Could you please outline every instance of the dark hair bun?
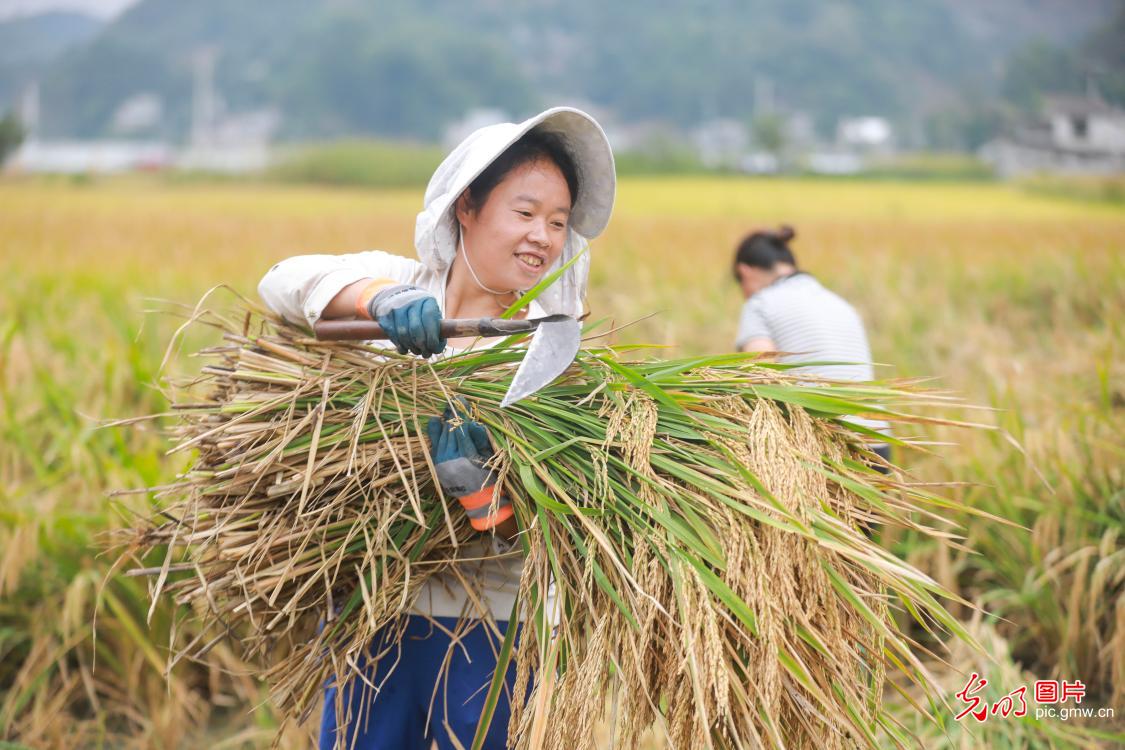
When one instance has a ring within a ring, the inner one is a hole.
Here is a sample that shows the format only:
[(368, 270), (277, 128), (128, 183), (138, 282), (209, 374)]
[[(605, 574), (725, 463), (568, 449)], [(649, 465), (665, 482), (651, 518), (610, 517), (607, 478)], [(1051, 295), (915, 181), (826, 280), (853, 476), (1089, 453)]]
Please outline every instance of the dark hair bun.
[(782, 225), (774, 230), (761, 229), (750, 234), (742, 240), (736, 251), (734, 263), (734, 273), (736, 281), (741, 278), (738, 271), (738, 266), (743, 265), (772, 271), (778, 263), (785, 263), (797, 268), (797, 262), (788, 244), (797, 234), (791, 225)]

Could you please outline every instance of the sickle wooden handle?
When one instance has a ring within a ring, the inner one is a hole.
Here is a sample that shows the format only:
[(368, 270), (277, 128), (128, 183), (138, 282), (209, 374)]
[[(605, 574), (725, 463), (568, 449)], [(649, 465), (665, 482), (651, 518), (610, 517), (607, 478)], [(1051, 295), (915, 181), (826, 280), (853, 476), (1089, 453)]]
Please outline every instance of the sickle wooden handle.
[[(496, 318), (479, 318), (477, 319), (442, 319), (441, 324), (441, 333), (444, 338), (457, 338), (473, 336), (490, 337), (505, 336), (535, 330), (538, 321), (530, 320), (511, 320)], [(317, 339), (330, 341), (343, 340), (382, 340), (388, 338), (380, 325), (376, 321), (358, 320), (322, 320), (315, 324), (314, 332)]]

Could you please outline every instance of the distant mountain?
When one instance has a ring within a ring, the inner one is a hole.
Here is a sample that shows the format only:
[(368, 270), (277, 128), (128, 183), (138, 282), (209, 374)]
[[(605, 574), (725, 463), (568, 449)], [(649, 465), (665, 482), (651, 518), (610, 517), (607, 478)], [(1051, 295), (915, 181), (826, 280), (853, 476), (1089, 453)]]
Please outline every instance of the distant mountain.
[(24, 85), (42, 75), (47, 65), (60, 56), (65, 50), (87, 42), (103, 27), (104, 22), (92, 16), (67, 12), (52, 12), (39, 15), (15, 18), (0, 22), (0, 112), (4, 109), (3, 104), (17, 97)]
[(643, 0), (478, 0), (404, 0), (311, 2), (307, 0), (145, 0), (121, 15), (97, 36), (53, 62), (42, 83), (47, 134), (92, 136), (105, 133), (119, 104), (138, 93), (157, 94), (164, 102), (163, 136), (184, 138), (190, 124), (193, 60), (205, 46), (217, 55), (214, 79), (220, 106), (234, 112), (271, 105), (282, 110), (284, 135), (300, 138), (362, 133), (435, 139), (446, 124), (471, 107), (497, 106), (519, 115), (545, 103), (586, 102), (608, 110), (624, 121), (658, 120), (685, 126), (713, 117), (750, 118), (765, 92), (778, 109), (808, 113), (825, 135), (842, 115), (881, 114), (896, 120), (904, 132), (916, 132), (931, 114), (973, 98), (998, 95), (1010, 55), (1036, 37), (1064, 47), (1084, 37), (1122, 3), (1111, 0), (911, 0), (866, 0), (831, 4), (816, 0), (710, 0), (659, 5)]
[(1076, 44), (1123, 5), (1122, 0), (979, 0), (942, 0), (971, 38), (980, 44), (990, 45), (1003, 56), (1032, 39), (1062, 46)]
[(103, 27), (104, 22), (92, 16), (68, 12), (52, 12), (39, 15), (20, 17), (0, 22), (0, 65), (45, 63), (52, 60), (69, 47), (88, 41)]
[(442, 6), (457, 6), (448, 0), (418, 3), (402, 0), (374, 4), (348, 0), (320, 3), (303, 0), (241, 0), (235, 4), (219, 0), (145, 0), (124, 13), (91, 44), (60, 59), (44, 80), (44, 109), (50, 112), (48, 134), (94, 136), (105, 132), (119, 103), (138, 93), (159, 93), (167, 113), (164, 136), (183, 137), (190, 127), (193, 59), (202, 49), (216, 53), (215, 84), (223, 105), (231, 112), (270, 105), (282, 108), (287, 134), (303, 137), (358, 133), (437, 138), (444, 124), (475, 105), (495, 105), (515, 112), (533, 106), (530, 85), (521, 65), (506, 47), (503, 27), (482, 28), (480, 18), (465, 26)]

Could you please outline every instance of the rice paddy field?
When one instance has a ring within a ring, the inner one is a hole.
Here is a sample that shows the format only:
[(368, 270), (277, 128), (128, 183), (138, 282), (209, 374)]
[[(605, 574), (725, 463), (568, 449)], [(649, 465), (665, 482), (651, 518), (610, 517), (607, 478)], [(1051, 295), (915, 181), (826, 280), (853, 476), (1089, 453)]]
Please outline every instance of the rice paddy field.
[[(615, 341), (665, 345), (664, 357), (730, 351), (741, 301), (728, 269), (734, 245), (749, 228), (786, 222), (795, 226), (800, 264), (862, 310), (882, 377), (921, 377), (988, 410), (949, 413), (994, 425), (996, 431), (926, 427), (930, 450), (899, 455), (900, 462), (921, 481), (953, 483), (942, 491), (1013, 524), (961, 517), (964, 549), (895, 533), (880, 542), (980, 608), (954, 608), (989, 653), (954, 648), (931, 670), (947, 690), (949, 705), (930, 708), (942, 726), (921, 721), (903, 696), (887, 696), (926, 748), (1116, 747), (1125, 726), (1125, 211), (1118, 205), (1030, 194), (1006, 185), (714, 178), (623, 179), (611, 228), (592, 244), (591, 310), (627, 326)], [(257, 281), (274, 262), (289, 255), (385, 249), (409, 255), (421, 190), (352, 190), (257, 184), (174, 183), (132, 178), (106, 181), (0, 181), (0, 747), (266, 747), (280, 724), (263, 685), (246, 676), (234, 651), (221, 643), (200, 663), (178, 662), (165, 679), (171, 633), (191, 632), (194, 614), (160, 601), (151, 612), (145, 581), (110, 570), (115, 555), (102, 553), (106, 533), (150, 508), (146, 494), (109, 497), (111, 491), (161, 484), (183, 467), (153, 424), (100, 427), (107, 420), (159, 412), (168, 407), (156, 385), (165, 348), (181, 319), (147, 311), (190, 307), (217, 284), (254, 298)], [(966, 704), (955, 697), (975, 671), (990, 681), (981, 695), (992, 702), (1037, 680), (1082, 680), (1092, 718), (1036, 716), (1034, 701), (1027, 717), (953, 718)], [(308, 746), (302, 730), (287, 726), (283, 746)], [(173, 355), (171, 372), (191, 371), (192, 361)], [(189, 338), (184, 352), (205, 343)]]

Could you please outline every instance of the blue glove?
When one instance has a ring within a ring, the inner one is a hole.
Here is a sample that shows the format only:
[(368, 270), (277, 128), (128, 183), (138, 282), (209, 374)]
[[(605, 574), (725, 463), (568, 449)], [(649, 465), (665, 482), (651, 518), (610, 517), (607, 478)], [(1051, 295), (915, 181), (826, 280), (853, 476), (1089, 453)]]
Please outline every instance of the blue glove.
[(431, 444), (431, 454), (440, 484), (445, 493), (457, 497), (467, 514), (474, 529), (484, 532), (512, 516), (513, 510), (507, 498), (503, 496), (494, 504), (496, 473), (485, 465), (494, 454), (485, 426), (458, 413), (460, 424), (454, 427), (455, 411), (448, 406), (441, 417), (430, 417), (427, 428)]
[(411, 353), (425, 357), (440, 353), (446, 348), (446, 341), (440, 333), (441, 313), (435, 298), (420, 288), (408, 285), (394, 285), (381, 290), (371, 298), (367, 307), (370, 318), (377, 321), (400, 354)]

